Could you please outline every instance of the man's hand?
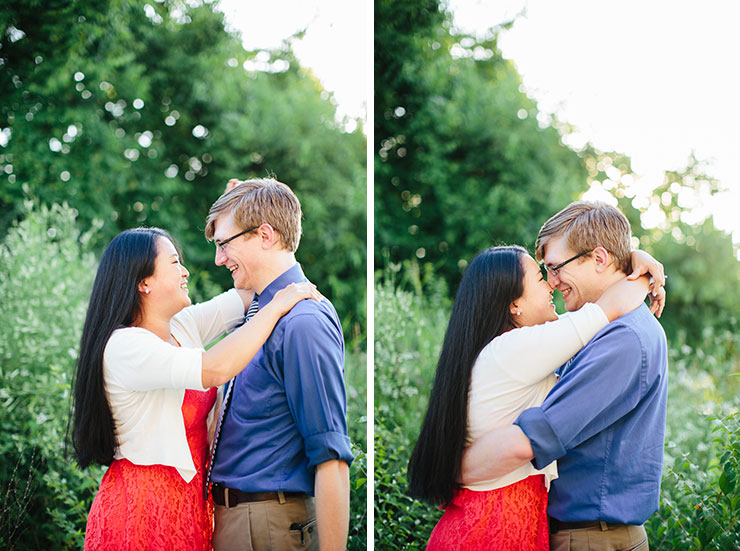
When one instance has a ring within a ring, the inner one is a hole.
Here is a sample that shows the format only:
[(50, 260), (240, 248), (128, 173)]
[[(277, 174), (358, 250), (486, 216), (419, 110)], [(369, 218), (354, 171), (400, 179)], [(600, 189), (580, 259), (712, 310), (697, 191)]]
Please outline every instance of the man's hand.
[(346, 462), (339, 460), (331, 460), (320, 464), (316, 467), (315, 486), (315, 495), (317, 526), (319, 538), (319, 550), (324, 551), (344, 551), (346, 547), (349, 521), (349, 467)]
[(485, 434), (475, 441), (463, 454), (461, 483), (468, 484), (501, 477), (515, 470), (530, 461), (534, 456), (529, 439), (517, 425), (508, 425)]

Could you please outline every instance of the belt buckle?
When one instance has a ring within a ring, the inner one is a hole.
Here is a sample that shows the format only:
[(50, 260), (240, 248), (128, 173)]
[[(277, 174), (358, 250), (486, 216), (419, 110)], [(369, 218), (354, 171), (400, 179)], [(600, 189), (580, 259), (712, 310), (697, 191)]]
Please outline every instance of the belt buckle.
[(230, 492), (228, 487), (224, 487), (224, 503), (227, 508), (232, 508), (238, 506), (238, 496), (234, 493)]

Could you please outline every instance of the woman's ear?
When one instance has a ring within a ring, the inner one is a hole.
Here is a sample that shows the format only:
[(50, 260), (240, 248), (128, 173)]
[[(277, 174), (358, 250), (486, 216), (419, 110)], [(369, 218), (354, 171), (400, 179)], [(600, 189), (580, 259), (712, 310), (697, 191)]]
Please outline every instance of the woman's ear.
[(513, 301), (510, 305), (510, 312), (512, 316), (517, 316), (521, 315), (521, 311), (519, 307), (518, 306), (516, 301)]
[(138, 291), (143, 294), (149, 294), (150, 292), (147, 282), (143, 280), (138, 284), (137, 289)]

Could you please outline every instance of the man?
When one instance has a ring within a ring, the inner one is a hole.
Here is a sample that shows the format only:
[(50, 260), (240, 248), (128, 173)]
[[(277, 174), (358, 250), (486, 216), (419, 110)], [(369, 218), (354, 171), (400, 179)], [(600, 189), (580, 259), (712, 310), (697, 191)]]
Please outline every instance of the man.
[[(557, 459), (559, 478), (553, 480), (549, 495), (550, 539), (551, 550), (621, 549), (648, 550), (647, 538), (643, 524), (658, 507), (662, 467), (667, 395), (667, 347), (664, 332), (647, 307), (643, 305), (606, 326), (562, 368), (560, 379), (540, 407), (525, 410), (512, 425), (489, 433), (473, 444), (463, 459), (463, 481), (468, 482), (501, 476), (530, 460), (538, 469)], [(586, 303), (596, 301), (607, 287), (630, 273), (630, 229), (628, 221), (618, 209), (602, 203), (575, 202), (548, 220), (540, 231), (536, 244), (536, 258), (545, 264), (550, 285), (562, 293), (568, 311), (576, 310)]]
[[(349, 465), (353, 458), (347, 433), (343, 359), (344, 347), (341, 326), (333, 306), (326, 301), (300, 301), (277, 325), (260, 352), (232, 382), (233, 397), (226, 393), (223, 419), (217, 437), (211, 478), (213, 498), (216, 503), (214, 545), (216, 551), (231, 549), (345, 549), (349, 515)], [(293, 282), (307, 281), (295, 259), (301, 232), (301, 209), (298, 199), (286, 185), (270, 178), (239, 183), (213, 203), (206, 222), (206, 236), (217, 244), (215, 263), (230, 269), (236, 288), (253, 290), (260, 308), (267, 304), (278, 290)]]

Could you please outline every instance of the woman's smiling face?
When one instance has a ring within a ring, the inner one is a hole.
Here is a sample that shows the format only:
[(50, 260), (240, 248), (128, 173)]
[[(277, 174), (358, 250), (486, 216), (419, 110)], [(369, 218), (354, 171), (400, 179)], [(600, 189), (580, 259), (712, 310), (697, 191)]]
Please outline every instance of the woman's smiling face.
[(165, 309), (173, 315), (185, 307), (190, 305), (191, 301), (188, 294), (187, 279), (189, 272), (180, 262), (179, 254), (171, 241), (163, 237), (157, 237), (156, 243), (157, 249), (154, 272), (146, 281), (146, 286), (149, 291), (148, 296), (151, 301)]
[(523, 295), (512, 302), (511, 308), (514, 319), (518, 326), (530, 326), (556, 320), (557, 316), (552, 299), (552, 289), (545, 279), (539, 266), (529, 255), (522, 255), (521, 260), (524, 271), (523, 286)]

